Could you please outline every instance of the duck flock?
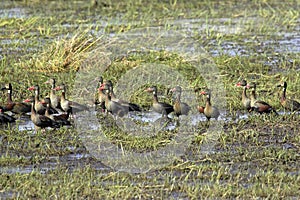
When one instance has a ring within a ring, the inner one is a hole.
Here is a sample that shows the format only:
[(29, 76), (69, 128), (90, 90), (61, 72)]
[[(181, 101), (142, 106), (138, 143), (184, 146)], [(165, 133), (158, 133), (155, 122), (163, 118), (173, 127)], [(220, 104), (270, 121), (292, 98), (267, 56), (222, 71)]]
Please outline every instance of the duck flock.
[[(44, 83), (51, 84), (50, 96), (40, 100), (40, 90), (38, 84), (27, 89), (35, 92), (34, 96), (21, 102), (16, 102), (12, 100), (13, 89), (11, 83), (6, 84), (1, 90), (3, 91), (7, 91), (7, 101), (5, 105), (0, 106), (0, 124), (12, 123), (16, 121), (15, 115), (23, 115), (30, 112), (30, 117), (36, 129), (45, 129), (46, 127), (57, 128), (71, 125), (70, 118), (74, 113), (82, 111), (90, 111), (88, 106), (66, 99), (66, 88), (64, 84), (57, 86), (54, 77)], [(102, 112), (103, 112), (122, 117), (128, 114), (128, 112), (134, 111), (138, 112), (142, 111), (141, 107), (137, 104), (125, 101), (117, 98), (113, 90), (113, 84), (111, 80), (104, 81), (100, 76), (97, 94), (95, 96), (95, 106), (100, 108)], [(145, 92), (152, 93), (153, 97), (152, 110), (167, 118), (169, 114), (173, 112), (174, 115), (178, 120), (180, 115), (188, 115), (191, 108), (187, 103), (181, 102), (182, 87), (177, 86), (170, 90), (173, 94), (175, 98), (172, 105), (158, 100), (158, 93), (157, 86), (153, 86), (146, 89)], [(261, 100), (257, 99), (255, 83), (247, 84), (246, 80), (242, 80), (235, 85), (243, 88), (242, 95), (242, 104), (248, 112), (267, 113), (273, 113), (278, 115), (275, 109), (269, 104)], [(219, 109), (211, 104), (211, 91), (207, 89), (199, 93), (202, 95), (206, 95), (206, 101), (205, 106), (197, 106), (197, 110), (206, 116), (207, 120), (214, 118), (217, 120), (220, 114)], [(280, 100), (280, 102), (284, 109), (292, 112), (296, 111), (300, 111), (300, 103), (295, 100), (286, 98), (287, 82), (283, 82), (278, 85), (278, 87), (282, 87), (282, 94)], [(61, 91), (61, 96), (57, 95), (55, 91)], [(251, 90), (250, 96), (247, 95), (247, 89)]]

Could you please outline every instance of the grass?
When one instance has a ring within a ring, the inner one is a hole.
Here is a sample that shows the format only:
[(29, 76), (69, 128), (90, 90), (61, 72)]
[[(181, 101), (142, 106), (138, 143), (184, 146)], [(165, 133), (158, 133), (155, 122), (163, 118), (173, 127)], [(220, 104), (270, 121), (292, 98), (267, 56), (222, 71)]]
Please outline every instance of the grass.
[[(243, 78), (257, 83), (258, 97), (268, 102), (276, 109), (282, 111), (279, 101), (280, 89), (275, 86), (282, 80), (288, 81), (288, 97), (300, 100), (298, 93), (300, 83), (299, 73), (300, 65), (299, 50), (292, 50), (296, 44), (291, 41), (298, 36), (299, 5), (295, 0), (282, 3), (275, 1), (264, 2), (204, 1), (154, 1), (150, 2), (129, 0), (120, 3), (113, 0), (92, 2), (64, 1), (48, 1), (44, 2), (38, 1), (5, 1), (2, 6), (5, 14), (0, 13), (1, 45), (0, 66), (1, 84), (12, 81), (14, 90), (13, 97), (18, 102), (33, 94), (26, 88), (34, 84), (40, 84), (42, 96), (49, 94), (49, 86), (43, 83), (50, 77), (55, 77), (58, 83), (67, 83), (67, 97), (73, 99), (79, 96), (75, 93), (86, 90), (78, 90), (75, 79), (82, 79), (79, 86), (90, 92), (96, 87), (96, 82), (91, 81), (99, 76), (100, 72), (86, 73), (93, 70), (94, 65), (105, 63), (107, 68), (101, 74), (106, 79), (110, 79), (115, 83), (129, 71), (149, 63), (166, 65), (179, 72), (185, 79), (187, 84), (186, 91), (192, 91), (201, 89), (209, 84), (199, 72), (181, 55), (167, 51), (137, 51), (129, 52), (119, 57), (107, 56), (110, 60), (97, 60), (106, 58), (94, 54), (104, 52), (109, 45), (104, 35), (126, 33), (136, 28), (151, 27), (161, 27), (165, 30), (185, 31), (206, 50), (217, 67), (226, 91), (226, 99), (227, 117), (233, 117), (222, 125), (222, 130), (216, 143), (214, 152), (203, 154), (200, 147), (205, 143), (207, 127), (205, 122), (199, 123), (193, 130), (192, 142), (183, 155), (164, 167), (144, 173), (129, 173), (117, 171), (93, 157), (83, 143), (82, 136), (76, 128), (49, 130), (45, 133), (26, 131), (20, 131), (13, 127), (0, 126), (0, 198), (33, 198), (42, 199), (46, 198), (131, 199), (167, 199), (230, 198), (266, 198), (275, 199), (300, 197), (299, 154), (300, 145), (299, 126), (299, 114), (283, 114), (278, 117), (252, 114), (246, 119), (234, 120), (235, 116), (244, 112), (240, 100), (242, 89), (234, 85)], [(114, 126), (105, 126), (105, 135), (109, 140), (123, 148), (135, 152), (145, 152), (160, 148), (169, 143), (180, 130), (162, 132), (153, 137), (144, 137), (127, 134)], [(152, 96), (143, 91), (154, 82), (146, 81), (131, 95), (130, 100), (141, 105), (146, 109), (150, 108)], [(171, 102), (167, 92), (172, 86), (159, 84), (160, 99)], [(196, 95), (198, 105), (204, 105), (203, 97)], [(7, 100), (3, 93), (0, 97), (0, 106)], [(109, 123), (99, 114), (99, 123)], [(90, 61), (85, 58), (94, 57)]]

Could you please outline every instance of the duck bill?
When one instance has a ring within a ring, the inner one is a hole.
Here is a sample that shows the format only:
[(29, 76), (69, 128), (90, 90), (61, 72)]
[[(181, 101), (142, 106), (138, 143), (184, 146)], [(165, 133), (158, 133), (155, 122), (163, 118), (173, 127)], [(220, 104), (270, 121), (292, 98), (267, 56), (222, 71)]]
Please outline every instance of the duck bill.
[(54, 88), (52, 89), (56, 91), (62, 90), (61, 89), (61, 87), (59, 86)]
[(148, 88), (144, 91), (147, 92), (152, 92), (155, 91), (151, 88)]
[(23, 100), (24, 103), (28, 103), (32, 101), (31, 99), (27, 99)]
[(27, 89), (31, 91), (35, 89), (35, 87), (33, 86), (32, 86)]

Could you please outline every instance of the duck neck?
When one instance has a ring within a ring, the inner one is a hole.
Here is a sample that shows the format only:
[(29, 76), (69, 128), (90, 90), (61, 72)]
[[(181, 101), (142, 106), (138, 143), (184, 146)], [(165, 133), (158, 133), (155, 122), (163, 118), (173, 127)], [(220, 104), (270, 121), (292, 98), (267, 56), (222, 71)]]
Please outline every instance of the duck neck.
[(251, 92), (251, 93), (250, 97), (251, 101), (255, 101), (256, 99), (256, 92), (254, 88)]
[(39, 102), (39, 89), (38, 87), (35, 91), (35, 102)]
[(7, 99), (10, 104), (12, 101), (12, 91), (13, 90), (9, 89), (7, 91)]
[(181, 101), (181, 93), (179, 92), (177, 92), (175, 102), (180, 103)]
[(245, 86), (242, 93), (242, 100), (246, 100), (248, 97), (246, 91), (247, 91), (247, 87)]
[(211, 107), (210, 95), (207, 95), (206, 102), (206, 108)]
[(50, 96), (54, 96), (55, 94), (55, 89), (54, 91), (55, 86), (55, 82), (53, 82), (51, 87)]
[(155, 90), (153, 93), (153, 103), (158, 103), (158, 101), (157, 92)]
[(115, 99), (116, 97), (113, 90), (113, 87), (111, 87), (109, 92), (110, 96), (110, 98), (111, 98)]
[(65, 101), (66, 100), (65, 93), (65, 89), (62, 90), (61, 100)]
[(32, 102), (31, 105), (31, 113), (34, 117), (36, 114), (35, 105), (34, 107), (35, 102)]
[(284, 100), (286, 99), (286, 87), (284, 87), (282, 93), (281, 99)]

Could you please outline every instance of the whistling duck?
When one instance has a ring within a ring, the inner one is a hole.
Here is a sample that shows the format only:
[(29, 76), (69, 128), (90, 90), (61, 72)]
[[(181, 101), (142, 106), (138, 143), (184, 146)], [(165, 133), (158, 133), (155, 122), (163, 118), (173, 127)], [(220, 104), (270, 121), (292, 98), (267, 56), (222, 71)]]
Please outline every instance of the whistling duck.
[(279, 87), (283, 87), (283, 89), (280, 101), (281, 105), (286, 109), (293, 112), (294, 111), (300, 111), (300, 103), (295, 100), (286, 98), (286, 92), (287, 86), (287, 82), (284, 81), (284, 82), (277, 86)]
[(95, 106), (100, 105), (100, 106), (103, 112), (105, 109), (105, 104), (106, 94), (105, 94), (103, 89), (101, 89), (101, 87), (103, 83), (103, 77), (101, 76), (100, 75), (98, 85), (97, 87), (98, 91), (95, 97)]
[(23, 101), (27, 102), (31, 102), (31, 119), (34, 124), (36, 129), (40, 129), (39, 128), (43, 129), (47, 127), (55, 128), (59, 128), (60, 126), (59, 124), (48, 117), (41, 115), (37, 112), (36, 113), (35, 106), (35, 98), (31, 98), (33, 99), (27, 99)]
[(181, 98), (182, 88), (179, 86), (177, 86), (169, 91), (173, 92), (175, 95), (175, 101), (173, 106), (174, 112), (174, 113), (178, 118), (181, 115), (188, 115), (188, 113), (191, 109), (191, 107), (187, 104), (183, 102), (181, 102)]
[(51, 108), (49, 103), (47, 103), (47, 107), (46, 109), (45, 116), (51, 119), (57, 123), (61, 126), (67, 125), (71, 125), (70, 121), (68, 121), (69, 114), (67, 113), (63, 113), (58, 115), (54, 115), (49, 113), (49, 109)]
[(278, 115), (278, 114), (272, 107), (272, 106), (265, 102), (261, 100), (257, 100), (256, 97), (256, 84), (254, 83), (253, 82), (250, 86), (250, 88), (252, 88), (250, 97), (251, 103), (251, 107), (250, 111), (255, 111), (261, 114), (264, 113), (274, 113)]
[(28, 104), (21, 102), (16, 102), (12, 101), (12, 87), (11, 83), (7, 83), (1, 90), (7, 90), (7, 102), (5, 106), (4, 106), (2, 110), (5, 111), (10, 111), (16, 114), (23, 114), (27, 113), (31, 111), (31, 107), (30, 104)]
[(2, 107), (0, 107), (0, 122), (3, 123), (10, 123), (15, 122), (16, 119), (13, 117), (3, 112)]
[(71, 113), (78, 112), (86, 110), (88, 110), (90, 109), (86, 106), (73, 101), (68, 100), (65, 96), (66, 90), (66, 88), (64, 84), (61, 85), (53, 89), (57, 91), (60, 90), (62, 90), (61, 98), (60, 100), (61, 108), (62, 108), (64, 112)]
[(50, 102), (51, 107), (56, 109), (58, 109), (56, 108), (61, 109), (60, 102), (60, 98), (55, 94), (55, 90), (54, 90), (56, 86), (55, 87), (56, 81), (54, 78), (51, 78), (44, 83), (46, 84), (51, 84), (50, 96), (49, 96), (51, 101)]
[[(27, 89), (31, 91), (34, 90), (35, 92), (34, 100), (35, 104), (35, 110), (38, 114), (43, 115), (45, 114), (46, 108), (46, 104), (45, 102), (40, 100), (39, 97), (40, 93), (40, 89), (38, 85), (34, 85), (36, 86), (32, 86)], [(50, 114), (59, 113), (54, 109), (52, 108), (49, 110)]]
[(116, 98), (116, 94), (115, 96), (113, 89), (113, 84), (111, 80), (108, 80), (105, 84), (109, 86), (110, 88), (111, 96), (111, 100), (117, 102), (126, 107), (129, 107), (129, 111), (141, 111), (141, 109), (138, 105), (133, 103), (127, 102), (123, 100)]
[(112, 113), (114, 116), (115, 114), (117, 115), (121, 117), (122, 117), (128, 113), (129, 109), (129, 107), (123, 105), (118, 102), (114, 101), (112, 101), (112, 86), (109, 84), (102, 84), (102, 86), (98, 89), (106, 90), (106, 94), (105, 103), (106, 111)]
[(242, 81), (237, 83), (236, 85), (240, 87), (242, 86), (243, 87), (242, 98), (242, 102), (244, 107), (249, 111), (251, 110), (251, 101), (249, 97), (247, 95), (246, 90), (249, 89), (250, 86), (247, 84), (246, 80), (242, 80)]
[(148, 88), (145, 91), (150, 93), (151, 91), (153, 94), (153, 102), (152, 106), (154, 111), (158, 113), (162, 114), (162, 117), (167, 117), (168, 114), (174, 111), (174, 110), (173, 106), (167, 103), (161, 102), (158, 101), (157, 92), (157, 87), (155, 86), (153, 86)]
[(203, 108), (203, 112), (209, 122), (210, 118), (215, 118), (217, 120), (220, 114), (220, 113), (217, 107), (213, 106), (212, 107), (211, 100), (211, 91), (209, 90), (205, 91), (200, 92), (201, 95), (206, 95), (206, 104), (204, 108), (199, 106), (198, 109), (201, 113)]

